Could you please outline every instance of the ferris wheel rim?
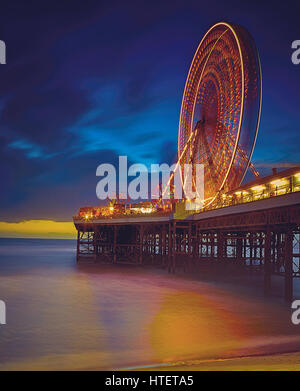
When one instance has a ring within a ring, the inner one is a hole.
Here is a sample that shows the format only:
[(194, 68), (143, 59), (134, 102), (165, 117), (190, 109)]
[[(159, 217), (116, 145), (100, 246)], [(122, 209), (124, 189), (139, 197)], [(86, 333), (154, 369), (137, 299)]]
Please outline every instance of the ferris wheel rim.
[[(240, 110), (238, 122), (238, 128), (233, 149), (230, 160), (221, 184), (213, 197), (209, 197), (209, 203), (205, 205), (210, 205), (216, 198), (224, 186), (235, 161), (239, 144), (245, 109), (245, 66), (239, 37), (236, 30), (236, 26), (225, 22), (218, 22), (209, 28), (201, 40), (194, 54), (186, 80), (181, 105), (179, 122), (178, 141), (178, 158), (182, 151), (182, 143), (181, 139), (183, 135), (182, 126), (182, 118), (184, 110), (184, 105), (186, 104), (188, 92), (187, 91), (195, 61), (203, 44), (210, 33), (219, 26), (225, 27), (225, 31), (221, 32), (209, 53), (207, 57), (201, 73), (201, 75), (197, 83), (196, 91), (198, 91), (202, 80), (204, 71), (207, 65), (208, 61), (216, 46), (219, 40), (229, 31), (234, 38), (239, 54), (239, 66), (241, 73), (241, 95)], [(257, 49), (256, 50), (258, 63), (259, 81), (260, 90), (259, 97), (258, 114), (255, 128), (254, 137), (248, 159), (244, 168), (240, 182), (242, 181), (250, 164), (257, 137), (261, 112), (262, 90), (262, 82), (260, 61)], [(195, 112), (196, 98), (197, 94), (196, 93), (193, 102), (193, 106), (190, 123), (193, 126)], [(184, 188), (182, 169), (179, 169), (181, 180)], [(187, 134), (190, 135), (193, 133), (193, 129), (190, 128)], [(189, 138), (187, 138), (186, 143), (189, 143)]]
[(258, 113), (255, 130), (255, 134), (251, 150), (249, 155), (248, 162), (241, 180), (241, 184), (251, 163), (251, 161), (254, 150), (256, 143), (258, 132), (261, 117), (262, 101), (262, 73), (260, 57), (257, 48), (256, 49), (256, 53), (258, 62), (259, 80), (260, 87), (259, 100), (259, 104)]

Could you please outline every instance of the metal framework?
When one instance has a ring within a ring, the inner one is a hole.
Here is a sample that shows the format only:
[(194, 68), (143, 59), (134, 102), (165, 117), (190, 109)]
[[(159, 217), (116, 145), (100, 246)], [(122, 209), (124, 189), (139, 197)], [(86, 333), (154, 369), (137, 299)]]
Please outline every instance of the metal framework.
[(169, 218), (162, 222), (103, 222), (96, 223), (79, 221), (75, 224), (78, 231), (77, 252), (77, 260), (81, 262), (126, 263), (143, 265), (150, 264), (167, 268), (171, 273), (178, 270), (189, 271), (208, 265), (219, 268), (237, 269), (253, 272), (262, 272), (264, 276), (264, 288), (266, 293), (271, 292), (271, 275), (278, 275), (283, 276), (285, 281), (284, 296), (287, 301), (293, 300), (293, 277), (300, 277), (300, 205), (299, 205), (274, 208), (254, 212), (250, 211), (225, 215), (217, 217), (209, 217), (209, 212), (200, 220), (176, 220)]

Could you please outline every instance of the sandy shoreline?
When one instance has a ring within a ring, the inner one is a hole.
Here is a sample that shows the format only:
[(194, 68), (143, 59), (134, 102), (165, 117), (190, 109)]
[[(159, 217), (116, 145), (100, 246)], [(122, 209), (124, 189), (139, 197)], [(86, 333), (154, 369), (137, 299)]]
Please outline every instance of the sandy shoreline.
[[(186, 370), (193, 371), (246, 371), (244, 370), (253, 371), (300, 371), (300, 352), (295, 353), (274, 354), (272, 355), (243, 357), (228, 359), (223, 359), (211, 361), (205, 361), (197, 363), (196, 362), (187, 364), (170, 366), (165, 369), (175, 371), (182, 371)], [(162, 366), (157, 368), (152, 368), (152, 370), (162, 370)]]
[(171, 364), (155, 366), (152, 365), (143, 367), (131, 368), (128, 370), (147, 371), (300, 371), (300, 352), (291, 352), (289, 353), (258, 355), (239, 357), (228, 358), (208, 360), (194, 360), (187, 362), (180, 362)]

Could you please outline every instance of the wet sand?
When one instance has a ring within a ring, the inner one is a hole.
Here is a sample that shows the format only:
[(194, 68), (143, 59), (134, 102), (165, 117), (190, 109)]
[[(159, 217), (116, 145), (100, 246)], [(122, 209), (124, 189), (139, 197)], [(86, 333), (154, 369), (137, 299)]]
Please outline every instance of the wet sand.
[(258, 355), (224, 359), (202, 361), (200, 360), (196, 360), (188, 362), (175, 363), (165, 366), (157, 366), (159, 367), (152, 366), (149, 368), (140, 368), (136, 370), (160, 371), (164, 370), (173, 371), (300, 371), (300, 352), (295, 353), (287, 353), (267, 355)]

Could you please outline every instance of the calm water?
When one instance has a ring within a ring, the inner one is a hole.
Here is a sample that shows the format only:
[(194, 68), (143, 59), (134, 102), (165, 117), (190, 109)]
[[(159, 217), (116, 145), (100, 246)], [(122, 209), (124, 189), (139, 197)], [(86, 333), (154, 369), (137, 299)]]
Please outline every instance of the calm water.
[(0, 298), (7, 304), (7, 325), (0, 325), (0, 369), (109, 369), (173, 363), (191, 360), (206, 360), (247, 355), (300, 350), (300, 326), (293, 326), (290, 321), (290, 309), (278, 298), (264, 299), (256, 285), (258, 280), (244, 282), (231, 280), (214, 282), (208, 278), (202, 281), (180, 276), (168, 275), (165, 271), (126, 266), (78, 266), (75, 262), (75, 240), (0, 239)]

